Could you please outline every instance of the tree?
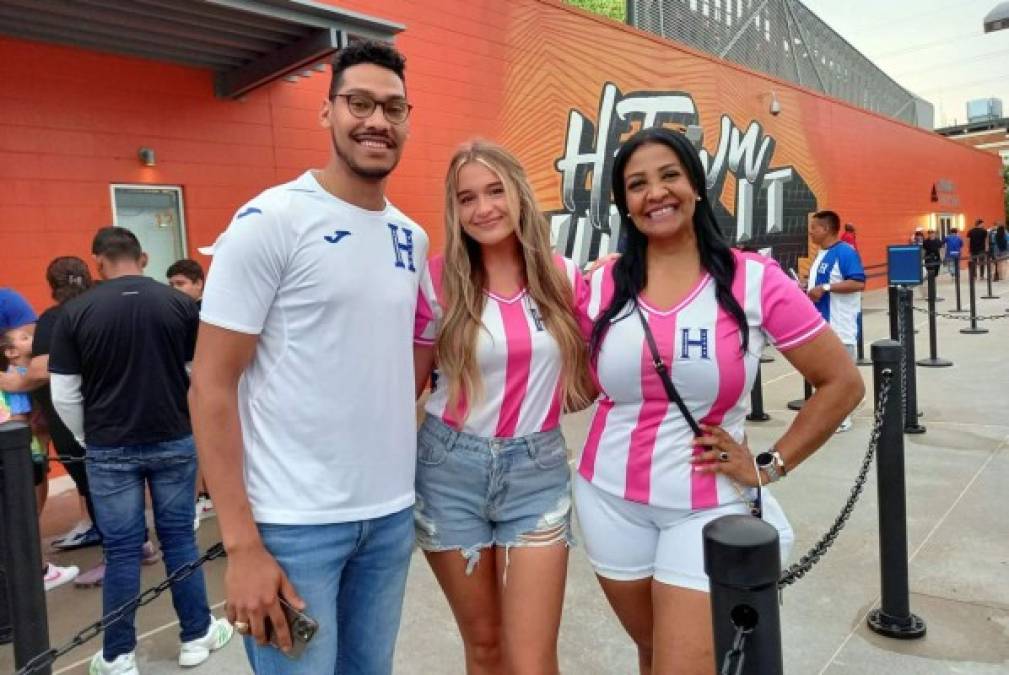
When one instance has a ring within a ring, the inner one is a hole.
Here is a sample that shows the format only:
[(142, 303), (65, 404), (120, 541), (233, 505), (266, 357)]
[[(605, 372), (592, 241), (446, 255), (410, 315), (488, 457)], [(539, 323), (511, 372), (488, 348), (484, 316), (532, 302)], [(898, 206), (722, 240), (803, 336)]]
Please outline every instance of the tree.
[(626, 13), (626, 0), (565, 0), (567, 3), (580, 8), (621, 22), (625, 21)]

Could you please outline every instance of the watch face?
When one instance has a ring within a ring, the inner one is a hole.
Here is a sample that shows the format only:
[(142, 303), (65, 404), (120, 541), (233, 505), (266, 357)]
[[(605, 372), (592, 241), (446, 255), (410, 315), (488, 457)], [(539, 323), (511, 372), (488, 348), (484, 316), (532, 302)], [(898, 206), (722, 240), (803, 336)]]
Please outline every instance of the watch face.
[(760, 452), (756, 457), (756, 462), (759, 467), (763, 467), (770, 466), (773, 462), (773, 455), (769, 452)]

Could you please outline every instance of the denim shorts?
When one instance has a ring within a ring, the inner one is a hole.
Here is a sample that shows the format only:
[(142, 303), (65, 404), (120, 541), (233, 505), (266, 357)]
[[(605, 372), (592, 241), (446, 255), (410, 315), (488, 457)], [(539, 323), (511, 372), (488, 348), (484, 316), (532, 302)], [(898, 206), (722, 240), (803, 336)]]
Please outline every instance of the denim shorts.
[(418, 545), (427, 552), (459, 550), (468, 561), (467, 573), (471, 572), (479, 560), (481, 550), (489, 547), (542, 546), (560, 543), (571, 546), (571, 476), (564, 439), (559, 429), (516, 438), (484, 438), (456, 431), (429, 414), (418, 433), (418, 455), (416, 484), (415, 527)]

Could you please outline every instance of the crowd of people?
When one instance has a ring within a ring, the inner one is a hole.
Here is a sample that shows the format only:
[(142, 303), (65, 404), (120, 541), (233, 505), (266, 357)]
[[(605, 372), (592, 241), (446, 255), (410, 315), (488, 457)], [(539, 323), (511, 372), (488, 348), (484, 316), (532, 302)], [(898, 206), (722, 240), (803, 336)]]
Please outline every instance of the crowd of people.
[[(140, 564), (162, 554), (168, 573), (197, 558), (194, 530), (201, 509), (215, 508), (228, 557), (225, 583), (227, 620), (211, 617), (201, 572), (171, 588), (180, 624), (180, 665), (196, 665), (240, 632), (255, 673), (390, 674), (409, 564), (415, 544), (421, 549), (454, 612), (469, 674), (557, 674), (557, 646), (575, 509), (585, 547), (603, 593), (637, 650), (640, 673), (709, 673), (714, 662), (707, 580), (703, 566), (701, 528), (727, 513), (761, 517), (778, 529), (784, 562), (794, 539), (786, 516), (766, 486), (789, 476), (835, 432), (845, 430), (865, 388), (853, 360), (864, 271), (853, 238), (834, 211), (816, 212), (808, 233), (819, 250), (807, 278), (790, 278), (770, 257), (731, 248), (719, 232), (698, 151), (680, 132), (645, 128), (623, 142), (613, 162), (612, 191), (627, 244), (588, 274), (551, 250), (548, 225), (522, 165), (508, 149), (474, 140), (453, 155), (445, 180), (444, 253), (429, 258), (426, 232), (387, 200), (385, 188), (408, 139), (410, 113), (403, 57), (391, 46), (362, 40), (339, 52), (320, 119), (333, 149), (327, 165), (267, 190), (242, 206), (214, 245), (209, 276), (192, 261), (179, 261), (166, 272), (171, 288), (143, 275), (147, 259), (133, 233), (115, 226), (98, 231), (91, 250), (102, 283), (93, 284), (83, 260), (62, 257), (49, 266), (55, 306), (37, 319), (25, 305), (7, 314), (14, 292), (0, 294), (13, 367), (0, 388), (14, 392), (34, 390), (58, 454), (87, 457), (86, 471), (70, 468), (88, 514), (61, 542), (101, 541), (105, 555), (103, 607), (112, 610), (138, 593)], [(764, 345), (774, 345), (816, 390), (772, 447), (750, 449), (743, 428), (750, 392)], [(133, 616), (108, 627), (89, 672), (99, 675), (138, 674)], [(594, 405), (589, 431), (572, 476), (560, 416)], [(147, 539), (144, 489), (148, 490), (160, 552)], [(23, 405), (5, 423), (22, 431), (32, 423)], [(419, 432), (414, 405), (429, 390)]]
[[(985, 227), (983, 219), (978, 218), (972, 227), (964, 233), (967, 238), (968, 261), (973, 263), (975, 279), (984, 279), (990, 270), (993, 281), (1005, 280), (1009, 271), (1009, 234), (1004, 223), (995, 223), (989, 228)], [(951, 228), (947, 234), (940, 239), (935, 230), (917, 227), (911, 237), (910, 243), (922, 246), (924, 262), (930, 269), (938, 269), (944, 263), (950, 276), (954, 276), (963, 259), (962, 253), (965, 241), (956, 227)]]

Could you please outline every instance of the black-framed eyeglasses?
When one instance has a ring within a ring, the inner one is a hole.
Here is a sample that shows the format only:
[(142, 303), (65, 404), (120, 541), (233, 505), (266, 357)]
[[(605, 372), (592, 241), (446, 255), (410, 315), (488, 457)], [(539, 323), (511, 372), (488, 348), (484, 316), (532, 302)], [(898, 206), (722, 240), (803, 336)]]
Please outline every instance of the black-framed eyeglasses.
[(364, 93), (352, 93), (348, 94), (337, 94), (332, 97), (345, 99), (349, 111), (355, 118), (366, 119), (372, 115), (377, 106), (381, 106), (385, 119), (392, 124), (401, 124), (407, 120), (413, 107), (405, 98), (399, 97), (390, 98), (384, 101), (379, 101)]

